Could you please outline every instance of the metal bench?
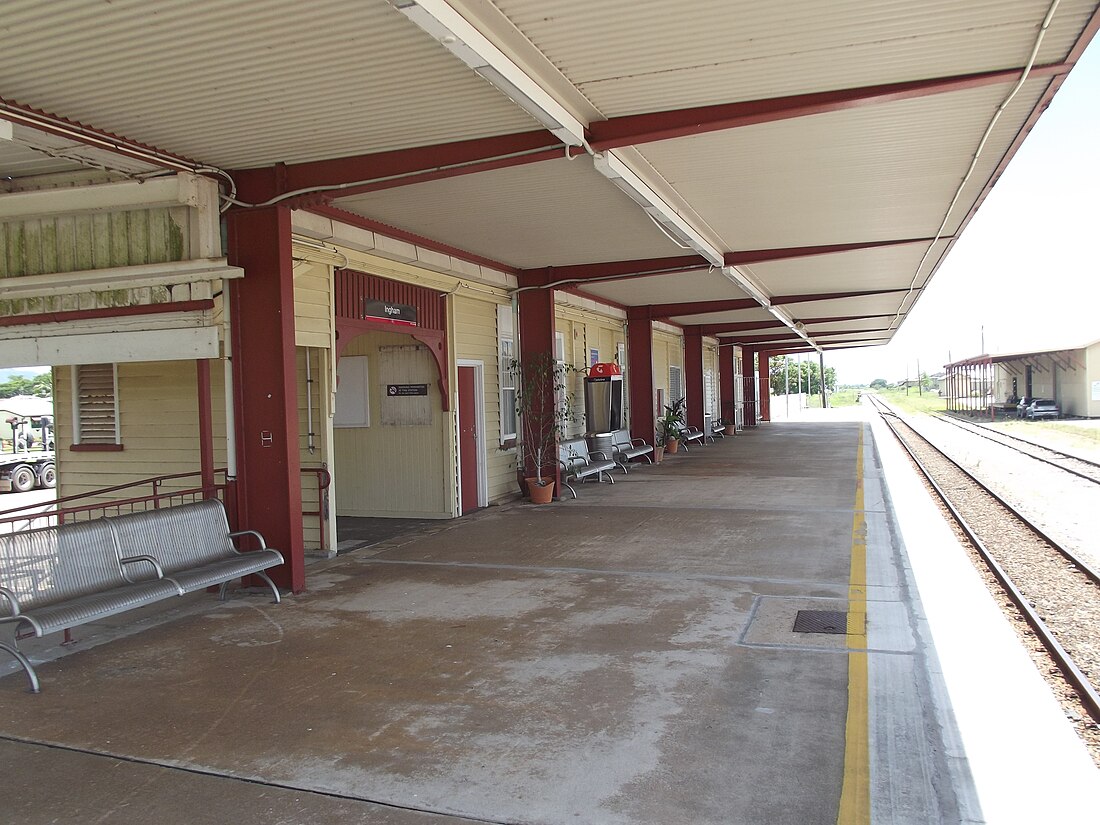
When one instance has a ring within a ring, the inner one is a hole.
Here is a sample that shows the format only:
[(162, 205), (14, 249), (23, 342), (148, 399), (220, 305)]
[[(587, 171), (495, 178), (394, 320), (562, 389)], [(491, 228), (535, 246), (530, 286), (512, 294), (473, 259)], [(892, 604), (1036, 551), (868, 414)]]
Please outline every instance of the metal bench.
[[(18, 638), (42, 636), (183, 594), (177, 582), (165, 578), (155, 559), (147, 555), (121, 556), (116, 536), (105, 518), (93, 521), (45, 528), (0, 536), (0, 626), (6, 635), (0, 646), (16, 658), (28, 676), (32, 692), (39, 693), (40, 685), (34, 668), (18, 646)], [(137, 582), (130, 571), (137, 565), (147, 568), (149, 578)]]
[(701, 429), (690, 426), (686, 426), (681, 429), (678, 437), (685, 451), (688, 451), (688, 442), (695, 441), (705, 444), (705, 432)]
[(617, 464), (623, 469), (624, 473), (628, 472), (627, 462), (637, 458), (644, 457), (651, 465), (653, 461), (651, 455), (654, 451), (654, 447), (640, 438), (632, 440), (628, 431), (624, 429), (614, 431), (612, 440), (613, 457)]
[[(176, 583), (184, 594), (218, 585), (219, 597), (224, 600), (227, 586), (231, 581), (251, 575), (259, 576), (273, 592), (275, 604), (281, 600), (278, 588), (264, 570), (284, 563), (280, 551), (267, 548), (261, 533), (251, 530), (230, 532), (224, 508), (220, 500), (210, 499), (205, 501), (168, 508), (133, 513), (107, 519), (117, 536), (122, 557), (144, 553), (157, 560), (165, 578)], [(255, 537), (261, 549), (247, 552), (238, 552), (232, 539), (247, 535)]]
[(713, 442), (715, 437), (721, 438), (725, 438), (725, 431), (724, 433), (725, 425), (719, 420), (715, 421), (712, 421), (710, 425), (710, 432), (708, 435), (708, 440)]
[[(280, 552), (267, 548), (262, 536), (254, 531), (230, 532), (221, 501), (208, 501), (4, 535), (0, 535), (0, 628), (11, 636), (0, 640), (0, 648), (12, 654), (27, 673), (33, 693), (41, 690), (35, 669), (18, 648), (18, 638), (45, 635), (218, 584), (223, 599), (229, 581), (253, 574), (260, 576), (280, 601), (278, 589), (264, 571), (284, 562)], [(234, 549), (233, 538), (254, 535), (262, 549), (244, 554)]]
[[(562, 468), (562, 484), (572, 492), (573, 499), (578, 498), (575, 489), (568, 483), (570, 479), (582, 483), (585, 479), (594, 475), (602, 483), (604, 473), (615, 468), (617, 463), (610, 459), (601, 451), (589, 451), (587, 443), (583, 438), (570, 441), (559, 444), (559, 462)], [(614, 485), (614, 479), (608, 474), (607, 478)]]

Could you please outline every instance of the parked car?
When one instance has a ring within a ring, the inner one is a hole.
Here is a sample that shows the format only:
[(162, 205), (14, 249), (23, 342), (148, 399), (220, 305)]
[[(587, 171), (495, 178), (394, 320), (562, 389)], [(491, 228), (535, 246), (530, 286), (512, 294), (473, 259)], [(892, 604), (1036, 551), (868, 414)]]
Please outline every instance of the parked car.
[(1022, 397), (1016, 407), (1016, 417), (1019, 419), (1023, 419), (1027, 417), (1026, 414), (1027, 409), (1036, 398), (1031, 397)]
[(1026, 413), (1026, 419), (1031, 420), (1046, 418), (1058, 418), (1061, 413), (1056, 403), (1050, 399), (1034, 399), (1027, 408)]

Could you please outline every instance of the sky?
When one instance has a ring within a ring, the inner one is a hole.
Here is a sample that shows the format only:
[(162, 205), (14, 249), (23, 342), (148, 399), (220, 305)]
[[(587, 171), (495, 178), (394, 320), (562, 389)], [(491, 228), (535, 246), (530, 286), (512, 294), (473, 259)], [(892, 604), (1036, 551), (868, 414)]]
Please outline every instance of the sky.
[(951, 251), (893, 340), (886, 346), (825, 353), (826, 365), (836, 367), (840, 384), (865, 384), (878, 377), (894, 382), (916, 374), (918, 360), (922, 372), (938, 372), (947, 362), (981, 354), (986, 353), (1004, 353), (1076, 346), (1100, 339), (1100, 41), (1092, 42)]

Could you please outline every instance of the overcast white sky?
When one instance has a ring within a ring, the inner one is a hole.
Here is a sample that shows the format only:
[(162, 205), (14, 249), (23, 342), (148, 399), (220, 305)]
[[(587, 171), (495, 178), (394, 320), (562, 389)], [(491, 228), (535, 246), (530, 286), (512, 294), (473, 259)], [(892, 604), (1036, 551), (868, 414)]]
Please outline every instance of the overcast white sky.
[(915, 374), (918, 358), (922, 371), (937, 372), (949, 361), (982, 354), (982, 325), (986, 352), (998, 353), (1073, 346), (1100, 339), (1100, 43), (1094, 41), (1083, 56), (958, 241), (894, 339), (887, 346), (825, 353), (826, 365), (837, 368), (839, 383), (867, 383), (878, 377), (893, 381)]

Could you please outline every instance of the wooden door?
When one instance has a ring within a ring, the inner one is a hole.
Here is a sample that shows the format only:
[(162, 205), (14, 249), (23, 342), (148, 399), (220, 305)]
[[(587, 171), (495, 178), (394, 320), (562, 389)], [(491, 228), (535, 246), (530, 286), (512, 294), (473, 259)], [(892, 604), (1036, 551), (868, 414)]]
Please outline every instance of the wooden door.
[(476, 387), (477, 369), (473, 367), (458, 366), (459, 426), (460, 504), (462, 515), (471, 512), (479, 507), (479, 468), (480, 458)]

